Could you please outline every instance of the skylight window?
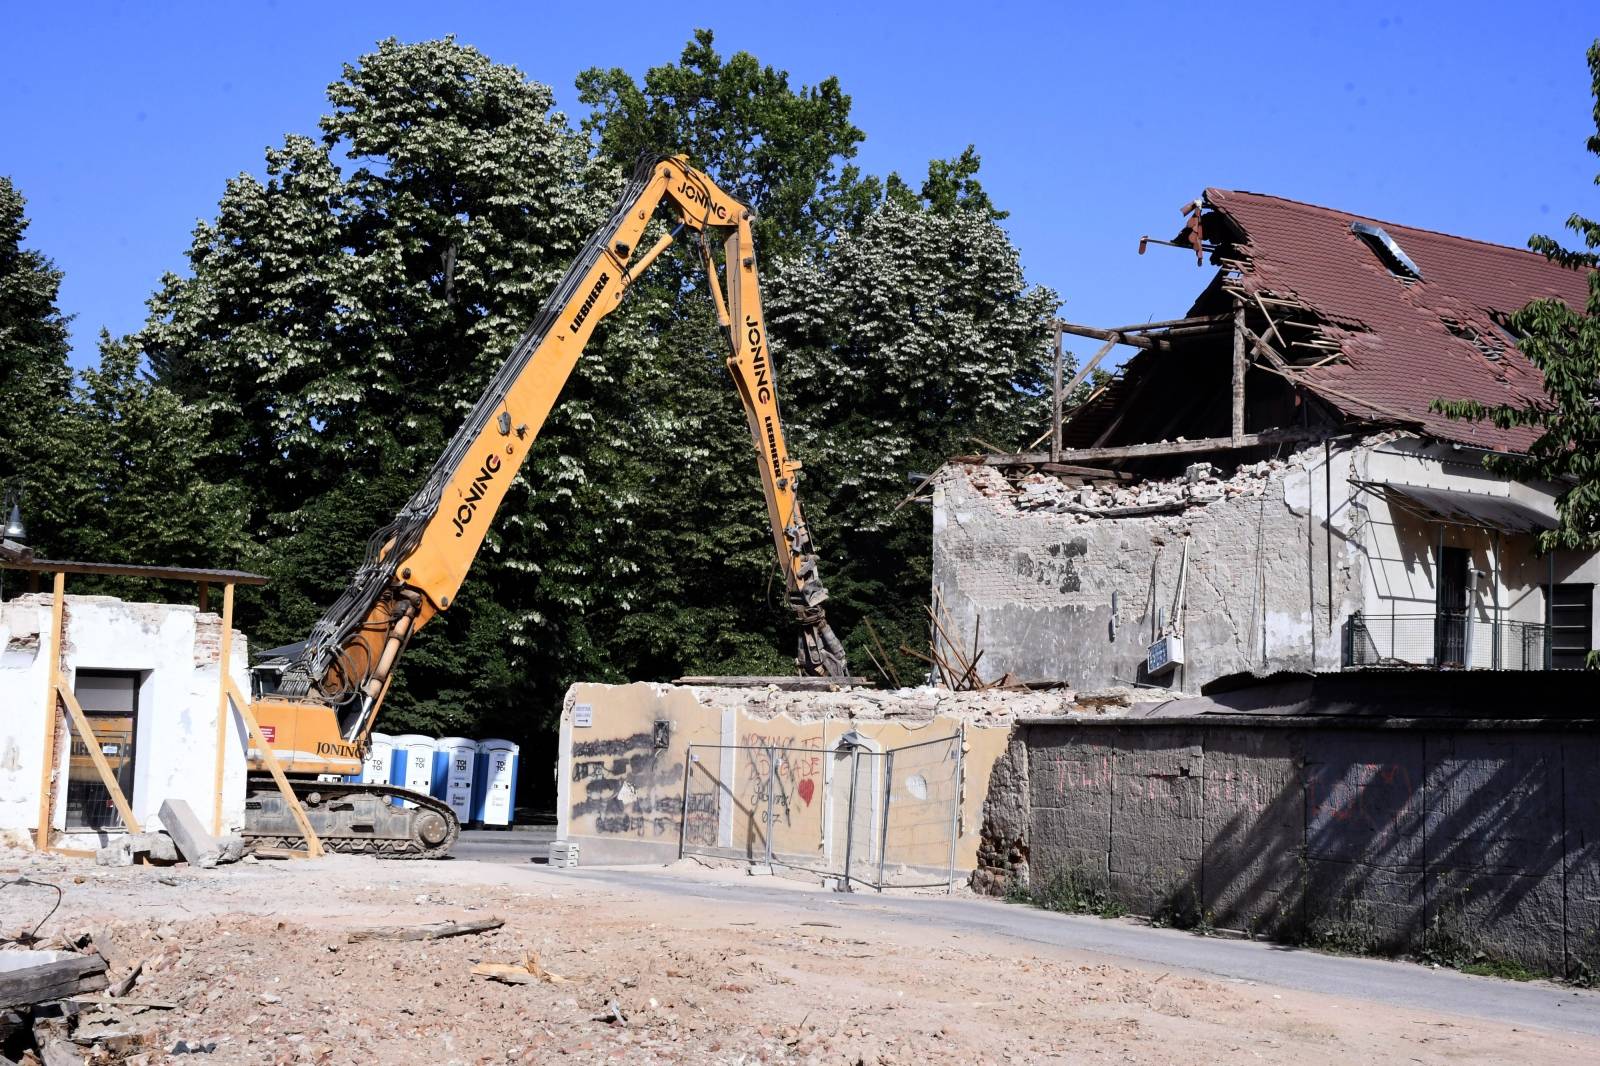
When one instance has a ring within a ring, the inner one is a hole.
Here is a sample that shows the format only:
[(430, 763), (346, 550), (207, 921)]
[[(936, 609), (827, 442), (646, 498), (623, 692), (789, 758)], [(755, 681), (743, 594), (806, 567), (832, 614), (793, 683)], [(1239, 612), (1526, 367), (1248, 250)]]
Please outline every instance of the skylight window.
[(1423, 279), (1420, 268), (1388, 233), (1380, 227), (1357, 221), (1351, 223), (1350, 230), (1361, 238), (1391, 273), (1407, 282)]

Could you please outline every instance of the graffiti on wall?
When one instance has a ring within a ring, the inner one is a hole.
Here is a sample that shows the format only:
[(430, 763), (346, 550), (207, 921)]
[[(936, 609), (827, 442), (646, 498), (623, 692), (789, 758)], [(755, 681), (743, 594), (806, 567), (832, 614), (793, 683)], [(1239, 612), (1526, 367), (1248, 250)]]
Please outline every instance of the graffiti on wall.
[(747, 763), (749, 783), (747, 794), (752, 808), (767, 804), (770, 790), (774, 816), (781, 814), (786, 824), (792, 824), (792, 804), (809, 809), (818, 796), (823, 757), (821, 737), (782, 737), (747, 731), (739, 740)]
[(677, 837), (683, 824), (681, 789), (684, 763), (669, 761), (667, 750), (659, 746), (654, 730), (623, 737), (574, 742), (572, 752), (572, 779), (575, 795), (571, 813), (574, 820), (592, 817), (594, 830), (601, 834), (656, 838)]

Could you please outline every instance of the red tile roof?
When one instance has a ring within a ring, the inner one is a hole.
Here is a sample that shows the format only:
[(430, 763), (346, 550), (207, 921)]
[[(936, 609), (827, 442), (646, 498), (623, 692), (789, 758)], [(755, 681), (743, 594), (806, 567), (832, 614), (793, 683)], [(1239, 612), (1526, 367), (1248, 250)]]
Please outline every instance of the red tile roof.
[[(1537, 297), (1558, 297), (1577, 309), (1585, 308), (1589, 288), (1585, 274), (1557, 266), (1536, 253), (1367, 218), (1313, 205), (1248, 192), (1207, 189), (1206, 204), (1227, 216), (1245, 235), (1227, 251), (1241, 255), (1250, 264), (1241, 281), (1247, 291), (1296, 298), (1334, 324), (1344, 359), (1300, 373), (1307, 387), (1350, 416), (1383, 420), (1410, 419), (1430, 436), (1498, 450), (1524, 451), (1538, 433), (1526, 429), (1500, 430), (1490, 424), (1456, 421), (1428, 411), (1436, 399), (1473, 399), (1487, 404), (1528, 402), (1544, 398), (1542, 375), (1493, 322), (1491, 313), (1512, 314)], [(1419, 268), (1422, 279), (1408, 284), (1394, 275), (1350, 226), (1355, 220), (1382, 227)], [(1505, 348), (1496, 360), (1447, 328), (1444, 317), (1462, 324), (1490, 346)], [(1207, 238), (1220, 239), (1208, 224)]]

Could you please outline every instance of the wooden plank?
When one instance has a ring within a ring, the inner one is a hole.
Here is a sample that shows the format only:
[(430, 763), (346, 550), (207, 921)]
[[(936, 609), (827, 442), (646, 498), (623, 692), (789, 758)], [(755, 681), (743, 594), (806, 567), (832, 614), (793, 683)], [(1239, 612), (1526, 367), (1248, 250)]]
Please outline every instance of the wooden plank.
[(216, 751), (214, 765), (214, 803), (212, 830), (219, 837), (223, 832), (223, 782), (229, 731), (228, 725), (230, 716), (226, 680), (230, 677), (235, 584), (229, 582), (224, 585), (222, 625), (219, 662), (219, 688), (217, 706)]
[(143, 832), (140, 824), (134, 815), (131, 806), (102, 751), (100, 743), (89, 722), (64, 676), (57, 671), (55, 675), (55, 688), (66, 707), (74, 728), (83, 740), (92, 762), (127, 830), (131, 833)]
[(1195, 316), (1177, 319), (1147, 322), (1115, 327), (1112, 332), (1122, 333), (1179, 328), (1214, 327), (1229, 322), (1229, 315)]
[(57, 1000), (84, 993), (99, 991), (107, 986), (107, 961), (98, 954), (81, 955), (62, 951), (7, 951), (0, 954), (0, 1009), (8, 1009)]
[(1069, 475), (1092, 479), (1133, 480), (1133, 475), (1129, 472), (1100, 467), (1096, 467), (1073, 464), (1051, 462), (1042, 464), (1038, 467), (1042, 472)]
[(709, 687), (763, 687), (772, 686), (785, 690), (807, 690), (826, 691), (842, 687), (870, 687), (873, 683), (870, 678), (856, 676), (846, 677), (807, 677), (787, 675), (765, 676), (736, 675), (724, 676), (697, 676), (678, 677), (673, 684)]
[(1231, 382), (1232, 394), (1231, 437), (1236, 443), (1244, 436), (1245, 420), (1245, 379), (1247, 366), (1245, 344), (1247, 330), (1245, 324), (1245, 309), (1242, 302), (1235, 301), (1232, 353), (1232, 373)]
[(0, 568), (46, 573), (134, 577), (139, 578), (193, 582), (231, 582), (242, 585), (265, 585), (269, 579), (265, 576), (243, 571), (67, 561), (36, 558), (26, 562), (2, 561)]
[[(37, 849), (43, 851), (48, 848), (51, 830), (56, 754), (56, 736), (59, 718), (57, 698), (53, 684), (47, 686), (43, 741), (43, 756), (41, 772), (40, 801), (35, 843)], [(59, 665), (63, 620), (65, 575), (59, 572), (54, 575), (51, 626), (49, 640), (44, 652), (47, 657), (49, 676), (53, 679), (59, 670)]]
[(1051, 430), (1051, 456), (1059, 456), (1062, 445), (1063, 361), (1063, 332), (1058, 321), (1054, 329), (1054, 355)]
[[(1140, 444), (1062, 450), (1062, 462), (1121, 460), (1246, 449), (1265, 445), (1323, 439), (1324, 434), (1312, 430), (1271, 430), (1245, 435), (1237, 440), (1230, 437), (1217, 437), (1186, 441), (1168, 441)], [(951, 462), (996, 466), (1042, 465), (1050, 462), (1049, 452), (1032, 452), (1006, 456), (984, 455), (951, 458)]]
[(307, 855), (314, 858), (323, 856), (324, 850), (304, 811), (303, 807), (291, 787), (271, 746), (266, 742), (248, 702), (239, 691), (230, 678), (224, 676), (223, 681), (225, 689), (236, 705), (239, 714), (247, 729), (247, 735), (258, 750), (301, 831), (306, 844)]
[(371, 940), (400, 941), (418, 941), (439, 939), (486, 932), (502, 927), (505, 921), (496, 916), (485, 919), (469, 921), (452, 921), (406, 926), (387, 926), (353, 930), (347, 934), (347, 942), (354, 943)]

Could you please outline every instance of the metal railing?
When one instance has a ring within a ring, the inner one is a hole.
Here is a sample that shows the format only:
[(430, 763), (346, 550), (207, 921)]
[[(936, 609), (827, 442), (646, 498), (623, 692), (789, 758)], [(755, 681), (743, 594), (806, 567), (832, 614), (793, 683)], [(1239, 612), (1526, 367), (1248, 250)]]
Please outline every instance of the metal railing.
[(859, 883), (873, 888), (953, 886), (959, 832), (962, 759), (960, 734), (881, 751), (848, 742), (831, 749), (777, 744), (690, 744), (683, 783), (680, 855), (698, 854), (808, 871), (837, 879), (841, 891)]
[(1550, 669), (1549, 627), (1545, 624), (1479, 618), (1464, 612), (1437, 612), (1425, 614), (1365, 615), (1357, 611), (1345, 624), (1343, 663), (1346, 668), (1387, 667), (1438, 669), (1487, 669), (1540, 671)]

